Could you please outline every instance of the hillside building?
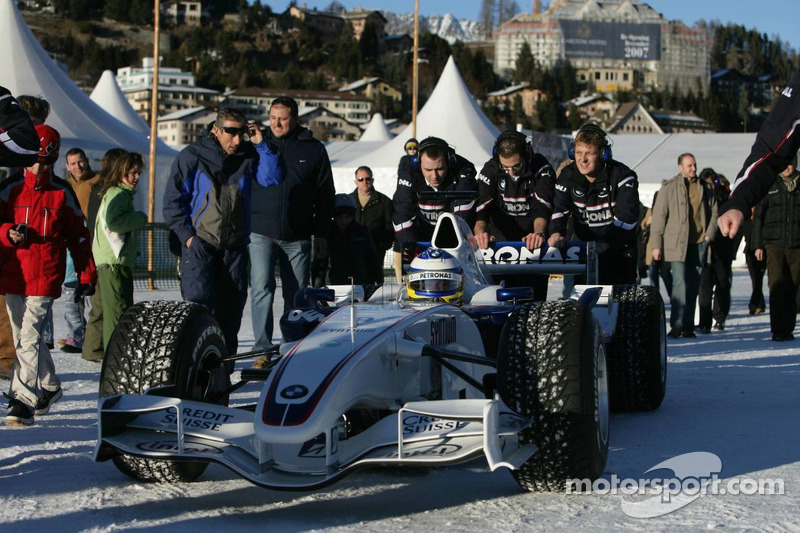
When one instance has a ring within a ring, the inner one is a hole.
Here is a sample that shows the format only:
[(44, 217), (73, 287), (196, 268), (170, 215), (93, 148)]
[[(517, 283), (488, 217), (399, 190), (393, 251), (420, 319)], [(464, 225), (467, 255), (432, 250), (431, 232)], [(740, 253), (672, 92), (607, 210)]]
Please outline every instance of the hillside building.
[(368, 97), (336, 91), (287, 90), (274, 88), (245, 88), (232, 91), (226, 94), (226, 103), (242, 109), (250, 119), (259, 120), (268, 120), (270, 102), (279, 96), (288, 96), (294, 98), (298, 103), (298, 107), (317, 108), (323, 108), (354, 124), (363, 124), (369, 122), (371, 115), (371, 108), (372, 102)]
[[(177, 68), (167, 67), (160, 67), (158, 79), (158, 107), (157, 116), (197, 107), (216, 108), (220, 100), (220, 92), (215, 90), (196, 87), (194, 75), (190, 72), (184, 72)], [(144, 57), (142, 67), (125, 67), (118, 69), (115, 78), (120, 88), (135, 111), (149, 124), (151, 109), (153, 78), (153, 57)]]
[(301, 6), (293, 5), (287, 10), (288, 16), (302, 21), (313, 31), (318, 34), (323, 42), (333, 42), (339, 39), (345, 23), (349, 23), (352, 27), (355, 40), (360, 41), (364, 33), (368, 28), (373, 27), (379, 53), (385, 49), (386, 43), (386, 33), (385, 28), (387, 20), (379, 11), (369, 10), (358, 8), (350, 12), (336, 13), (306, 9), (304, 2)]
[(488, 93), (485, 100), (491, 105), (502, 107), (513, 107), (514, 101), (518, 96), (521, 100), (522, 108), (525, 114), (529, 116), (535, 116), (537, 113), (537, 105), (539, 101), (546, 100), (547, 96), (543, 91), (529, 86), (529, 82), (523, 82), (517, 85), (511, 86), (504, 89)]
[(493, 32), (495, 43), (495, 71), (504, 77), (514, 70), (517, 57), (523, 45), (527, 42), (536, 61), (547, 69), (569, 60), (589, 91), (616, 91), (640, 88), (653, 88), (661, 90), (676, 87), (684, 91), (708, 88), (710, 76), (709, 52), (712, 40), (709, 32), (701, 28), (689, 28), (679, 21), (670, 21), (641, 0), (553, 0), (548, 9), (540, 13), (528, 13), (517, 15)]
[(208, 10), (204, 9), (202, 1), (196, 0), (168, 0), (160, 4), (160, 10), (165, 22), (175, 25), (200, 26), (202, 21), (208, 18)]

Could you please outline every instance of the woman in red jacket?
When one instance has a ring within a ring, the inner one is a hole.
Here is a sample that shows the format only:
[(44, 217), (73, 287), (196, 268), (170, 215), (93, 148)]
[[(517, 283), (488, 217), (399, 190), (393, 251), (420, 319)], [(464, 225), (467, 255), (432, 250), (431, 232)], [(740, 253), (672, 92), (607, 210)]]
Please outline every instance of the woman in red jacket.
[(76, 196), (68, 184), (53, 174), (53, 165), (59, 157), (60, 137), (56, 130), (47, 125), (37, 125), (36, 130), (41, 143), (37, 163), (25, 168), (24, 176), (4, 182), (0, 188), (0, 238), (2, 261), (0, 268), (0, 293), (5, 293), (8, 311), (17, 348), (17, 357), (9, 393), (9, 411), (5, 419), (6, 425), (25, 426), (33, 425), (34, 415), (46, 415), (51, 405), (62, 396), (60, 383), (49, 351), (41, 337), (43, 322), (55, 299), (61, 295), (67, 248), (72, 255), (81, 286), (76, 290), (75, 298), (86, 296), (96, 283), (96, 271), (92, 257), (88, 231)]

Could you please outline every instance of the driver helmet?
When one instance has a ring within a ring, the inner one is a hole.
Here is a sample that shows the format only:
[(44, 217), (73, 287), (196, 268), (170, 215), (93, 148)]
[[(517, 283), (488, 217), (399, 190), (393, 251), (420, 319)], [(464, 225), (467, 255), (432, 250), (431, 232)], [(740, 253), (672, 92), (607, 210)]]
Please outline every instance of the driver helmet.
[(424, 251), (411, 261), (406, 287), (409, 298), (417, 300), (439, 300), (452, 303), (457, 303), (463, 295), (463, 271), (457, 259), (447, 251), (431, 247)]

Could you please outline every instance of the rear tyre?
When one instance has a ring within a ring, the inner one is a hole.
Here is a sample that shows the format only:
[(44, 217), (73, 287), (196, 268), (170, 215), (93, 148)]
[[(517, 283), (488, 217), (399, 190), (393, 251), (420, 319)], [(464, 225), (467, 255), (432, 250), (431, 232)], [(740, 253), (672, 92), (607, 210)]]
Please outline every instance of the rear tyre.
[[(146, 301), (132, 306), (122, 316), (110, 340), (101, 371), (100, 397), (122, 394), (142, 394), (155, 386), (171, 389), (164, 392), (171, 396), (227, 406), (230, 378), (222, 359), (228, 353), (221, 329), (207, 308), (196, 303), (173, 301)], [(114, 463), (120, 471), (140, 481), (171, 482), (192, 481), (199, 477), (207, 467), (207, 463), (169, 460), (148, 459), (126, 455), (114, 457)]]
[(568, 479), (595, 480), (602, 474), (607, 458), (609, 438), (609, 412), (604, 347), (602, 343), (599, 328), (590, 311), (574, 300), (525, 303), (512, 313), (502, 332), (498, 350), (497, 390), (503, 401), (517, 413), (533, 420), (532, 426), (519, 434), (520, 445), (533, 442), (539, 450), (519, 469), (511, 472), (524, 491), (564, 491)]
[(663, 299), (653, 286), (621, 285), (613, 287), (612, 299), (619, 307), (617, 323), (613, 337), (607, 346), (607, 359), (609, 374), (609, 388), (611, 407), (612, 411), (645, 411), (657, 409), (661, 404), (666, 391), (667, 363), (666, 340), (666, 324)]

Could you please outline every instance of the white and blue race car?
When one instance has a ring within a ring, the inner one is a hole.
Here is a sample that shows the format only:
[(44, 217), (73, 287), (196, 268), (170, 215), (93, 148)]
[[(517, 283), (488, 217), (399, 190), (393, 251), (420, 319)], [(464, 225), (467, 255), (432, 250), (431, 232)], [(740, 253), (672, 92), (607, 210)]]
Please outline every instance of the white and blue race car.
[[(242, 369), (240, 382), (232, 385), (229, 372), (236, 360), (260, 354), (228, 355), (219, 325), (205, 307), (187, 302), (153, 301), (138, 303), (124, 314), (110, 342), (101, 373), (98, 441), (95, 460), (112, 460), (121, 471), (142, 481), (180, 482), (198, 478), (210, 462), (218, 462), (255, 484), (272, 489), (309, 490), (324, 486), (361, 467), (454, 465), (484, 455), (491, 469), (508, 468), (524, 490), (563, 490), (568, 479), (597, 479), (603, 472), (609, 448), (609, 410), (650, 410), (660, 406), (666, 387), (666, 350), (663, 300), (651, 286), (576, 286), (570, 298), (533, 303), (531, 289), (489, 284), (486, 277), (501, 272), (584, 274), (591, 280), (597, 265), (592, 243), (571, 243), (564, 249), (526, 250), (518, 244), (500, 243), (487, 250), (477, 250), (469, 227), (449, 212), (440, 217), (430, 245), (455, 257), (463, 270), (463, 295), (458, 303), (410, 300), (404, 287), (397, 296), (382, 287), (365, 302), (357, 286), (305, 290), (306, 305), (284, 315), (288, 339), (262, 369)], [(257, 381), (264, 382), (256, 403), (237, 400), (242, 386)]]

